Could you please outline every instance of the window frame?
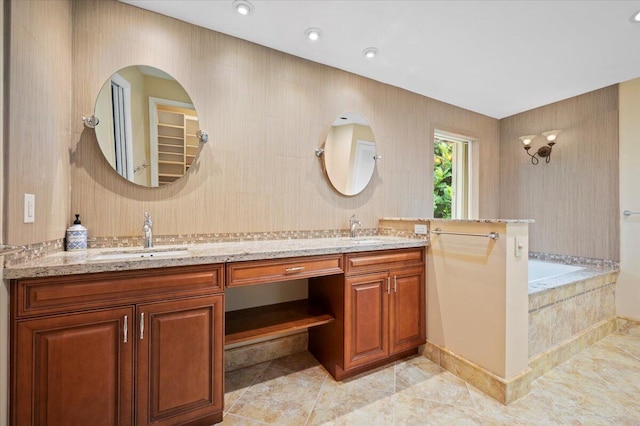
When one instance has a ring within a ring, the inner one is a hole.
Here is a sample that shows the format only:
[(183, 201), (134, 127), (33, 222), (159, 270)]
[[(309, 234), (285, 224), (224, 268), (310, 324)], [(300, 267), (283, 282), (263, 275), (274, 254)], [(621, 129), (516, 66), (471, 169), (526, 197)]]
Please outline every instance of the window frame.
[[(469, 219), (478, 217), (479, 161), (479, 152), (478, 139), (461, 133), (448, 131), (438, 127), (433, 129), (432, 138), (431, 160), (433, 163), (435, 144), (439, 141), (447, 142), (454, 144), (452, 164), (452, 183), (453, 193), (451, 211), (451, 219)], [(460, 156), (458, 152), (461, 143), (466, 145), (466, 158)], [(459, 174), (456, 170), (460, 170), (461, 164), (465, 171), (464, 181), (460, 182)], [(461, 193), (460, 188), (466, 186), (466, 197)], [(432, 201), (432, 216), (434, 206)], [(461, 203), (463, 207), (459, 207)]]

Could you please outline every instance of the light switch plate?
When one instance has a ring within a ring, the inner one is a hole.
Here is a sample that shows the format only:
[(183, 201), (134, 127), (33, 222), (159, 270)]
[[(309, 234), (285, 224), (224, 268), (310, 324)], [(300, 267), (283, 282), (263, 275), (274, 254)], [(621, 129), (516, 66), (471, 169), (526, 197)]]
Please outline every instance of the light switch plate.
[(26, 193), (24, 195), (24, 223), (35, 223), (35, 195)]
[(428, 233), (428, 229), (426, 224), (414, 224), (414, 233), (420, 235), (425, 235)]

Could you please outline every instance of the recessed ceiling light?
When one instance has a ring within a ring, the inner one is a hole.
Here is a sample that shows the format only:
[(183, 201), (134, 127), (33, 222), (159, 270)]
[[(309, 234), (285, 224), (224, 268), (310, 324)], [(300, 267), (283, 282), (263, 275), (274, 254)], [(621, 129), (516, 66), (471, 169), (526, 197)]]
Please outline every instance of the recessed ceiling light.
[(253, 5), (248, 1), (244, 0), (234, 0), (232, 4), (233, 7), (239, 15), (247, 16), (252, 14), (254, 9)]
[(374, 47), (370, 47), (363, 50), (363, 55), (367, 58), (374, 58), (378, 53), (378, 49)]
[(305, 35), (309, 40), (313, 41), (317, 41), (322, 35), (322, 33), (320, 29), (316, 28), (309, 28), (305, 31)]
[(640, 23), (640, 12), (637, 12), (637, 13), (633, 15), (631, 21), (635, 23)]

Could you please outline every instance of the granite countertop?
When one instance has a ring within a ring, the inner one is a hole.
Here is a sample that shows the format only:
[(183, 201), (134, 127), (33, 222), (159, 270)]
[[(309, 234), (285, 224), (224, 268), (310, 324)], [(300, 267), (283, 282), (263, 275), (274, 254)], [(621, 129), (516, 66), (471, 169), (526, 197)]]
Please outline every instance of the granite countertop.
[(497, 223), (514, 224), (529, 223), (533, 223), (536, 221), (533, 219), (453, 219), (431, 218), (404, 218), (384, 217), (379, 220), (398, 221), (408, 221), (412, 222), (417, 221), (429, 221), (448, 222), (471, 223)]
[(354, 238), (329, 238), (249, 241), (183, 245), (159, 245), (151, 249), (131, 248), (90, 249), (80, 252), (60, 252), (23, 264), (4, 267), (3, 278), (10, 279), (40, 277), (127, 270), (219, 263), (345, 253), (404, 248), (423, 247), (428, 244), (428, 240), (381, 236)]
[(613, 266), (607, 267), (589, 267), (585, 266), (580, 270), (563, 274), (557, 276), (547, 277), (528, 283), (528, 292), (530, 295), (540, 292), (561, 287), (566, 285), (581, 282), (593, 278), (601, 276), (605, 278), (601, 283), (611, 282), (606, 280), (606, 277), (610, 275), (614, 276), (619, 273), (619, 269)]

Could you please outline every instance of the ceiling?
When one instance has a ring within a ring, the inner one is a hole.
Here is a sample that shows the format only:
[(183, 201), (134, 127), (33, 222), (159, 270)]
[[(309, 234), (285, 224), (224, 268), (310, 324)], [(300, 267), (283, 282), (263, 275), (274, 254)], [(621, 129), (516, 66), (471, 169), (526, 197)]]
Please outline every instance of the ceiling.
[[(250, 16), (240, 16), (232, 6), (232, 0), (119, 0), (124, 2), (307, 59), (347, 71), (496, 118), (501, 118), (640, 76), (640, 23), (631, 23), (631, 17), (640, 10), (640, 1), (592, 0), (588, 1), (540, 0), (411, 1), (397, 0), (250, 0), (255, 8)], [(303, 34), (310, 27), (320, 28), (323, 34), (319, 41), (311, 42)], [(361, 51), (372, 46), (380, 51), (374, 59), (366, 59)]]

